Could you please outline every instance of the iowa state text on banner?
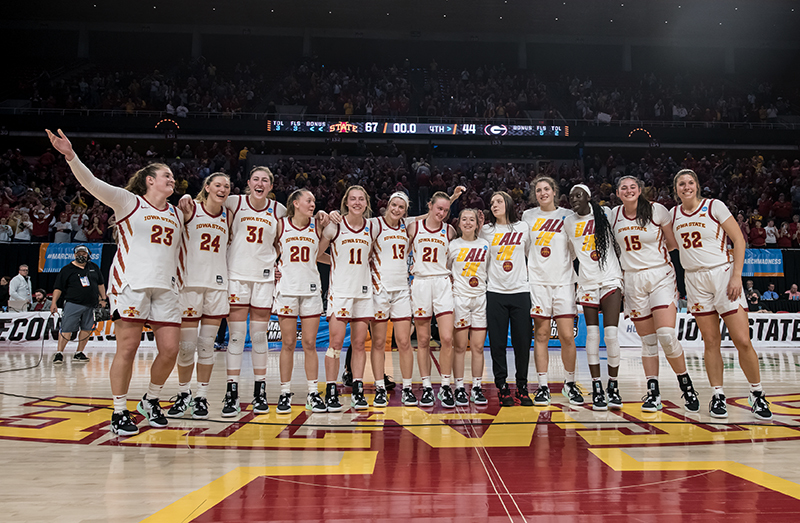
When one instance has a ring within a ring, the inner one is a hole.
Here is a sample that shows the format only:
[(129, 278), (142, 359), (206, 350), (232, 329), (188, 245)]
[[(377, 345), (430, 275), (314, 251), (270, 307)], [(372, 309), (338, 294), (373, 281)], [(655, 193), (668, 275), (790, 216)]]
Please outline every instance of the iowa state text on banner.
[[(40, 247), (39, 268), (39, 272), (46, 272), (57, 273), (65, 266), (75, 259), (74, 248), (82, 244), (76, 243), (42, 243)], [(103, 243), (85, 243), (91, 254), (90, 260), (99, 266), (101, 265)]]
[(784, 277), (782, 251), (778, 249), (747, 249), (742, 272), (742, 277)]
[[(763, 348), (797, 348), (800, 344), (800, 314), (749, 313), (750, 335), (753, 346), (757, 351)], [(693, 316), (687, 313), (678, 313), (676, 328), (678, 338), (684, 348), (704, 348), (703, 340)], [(619, 319), (619, 340), (622, 347), (641, 347), (641, 341), (636, 332), (634, 324), (630, 319)], [(720, 318), (721, 346), (727, 348), (733, 348), (734, 346), (724, 322)]]

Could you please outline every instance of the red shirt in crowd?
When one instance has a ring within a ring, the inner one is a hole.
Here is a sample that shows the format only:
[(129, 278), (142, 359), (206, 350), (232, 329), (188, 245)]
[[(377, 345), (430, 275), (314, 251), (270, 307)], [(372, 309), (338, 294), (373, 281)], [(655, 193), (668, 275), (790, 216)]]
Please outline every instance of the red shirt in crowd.
[(750, 242), (751, 246), (756, 247), (761, 247), (765, 246), (766, 242), (766, 230), (762, 227), (757, 227), (753, 226), (755, 227), (751, 227), (750, 234)]

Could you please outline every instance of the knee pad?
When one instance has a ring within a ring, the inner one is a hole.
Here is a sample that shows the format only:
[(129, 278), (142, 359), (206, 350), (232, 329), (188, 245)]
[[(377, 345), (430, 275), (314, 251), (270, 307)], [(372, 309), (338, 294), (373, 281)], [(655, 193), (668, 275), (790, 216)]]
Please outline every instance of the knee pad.
[(226, 364), (228, 370), (237, 371), (241, 369), (241, 362), (244, 348), (246, 333), (246, 324), (243, 322), (229, 322), (229, 342), (226, 354)]
[(196, 343), (184, 341), (180, 341), (179, 346), (179, 351), (177, 359), (177, 365), (183, 367), (188, 367), (193, 365), (195, 361), (195, 353)]
[(657, 329), (656, 333), (658, 340), (662, 347), (667, 358), (675, 358), (680, 357), (683, 353), (682, 347), (678, 339), (674, 328), (666, 327), (662, 327)]
[(339, 359), (340, 357), (341, 350), (337, 350), (332, 348), (333, 347), (329, 347), (326, 352), (326, 357), (334, 358), (335, 359)]
[(268, 350), (267, 339), (267, 332), (251, 332), (251, 349), (253, 353), (260, 354), (266, 354)]
[(604, 337), (607, 354), (607, 363), (609, 367), (619, 367), (620, 363), (620, 347), (618, 337), (618, 327), (614, 326), (604, 327)]
[(658, 357), (658, 340), (657, 335), (654, 333), (643, 336), (640, 336), (642, 343), (642, 357)]
[(599, 365), (600, 361), (599, 355), (600, 333), (599, 326), (593, 325), (587, 325), (586, 344), (587, 360), (590, 365)]
[(197, 348), (198, 358), (197, 363), (203, 365), (214, 365), (214, 346), (215, 336), (202, 336), (198, 338)]

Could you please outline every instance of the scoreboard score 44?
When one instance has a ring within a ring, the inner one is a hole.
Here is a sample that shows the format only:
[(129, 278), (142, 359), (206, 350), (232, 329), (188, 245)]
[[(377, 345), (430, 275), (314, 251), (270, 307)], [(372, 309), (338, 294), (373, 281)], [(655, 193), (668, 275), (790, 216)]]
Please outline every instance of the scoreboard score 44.
[(480, 135), (493, 137), (508, 136), (518, 136), (533, 137), (537, 136), (560, 137), (569, 137), (569, 127), (560, 125), (547, 125), (543, 123), (524, 125), (496, 123), (483, 124), (469, 123), (427, 123), (402, 121), (366, 122), (331, 121), (267, 120), (266, 132), (297, 133), (356, 134), (379, 135), (437, 135), (470, 136)]

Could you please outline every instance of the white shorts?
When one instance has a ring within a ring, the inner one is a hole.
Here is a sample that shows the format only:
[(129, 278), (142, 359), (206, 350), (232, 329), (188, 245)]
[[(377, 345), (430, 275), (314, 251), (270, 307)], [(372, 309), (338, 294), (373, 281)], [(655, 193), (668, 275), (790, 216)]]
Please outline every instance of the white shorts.
[(134, 290), (126, 285), (118, 294), (110, 294), (110, 309), (112, 313), (112, 319), (120, 318), (124, 321), (147, 323), (158, 326), (164, 325), (181, 326), (181, 312), (178, 294), (172, 289), (150, 289)]
[(603, 283), (599, 288), (587, 289), (582, 288), (579, 284), (577, 294), (579, 304), (585, 307), (599, 308), (602, 301), (610, 294), (614, 291), (622, 289), (622, 281), (618, 279), (614, 279)]
[(328, 319), (332, 316), (342, 321), (370, 321), (374, 318), (373, 307), (373, 301), (371, 297), (365, 298), (338, 298), (329, 293), (327, 313)]
[(634, 321), (639, 321), (651, 318), (653, 310), (667, 308), (672, 304), (677, 305), (678, 294), (675, 271), (671, 265), (662, 265), (664, 266), (633, 272), (625, 272), (624, 280), (625, 313)]
[(411, 294), (408, 288), (397, 291), (388, 291), (382, 288), (379, 292), (374, 292), (372, 297), (374, 312), (374, 321), (380, 322), (389, 320), (398, 321), (411, 320)]
[(315, 317), (319, 317), (323, 311), (323, 304), (320, 294), (316, 294), (308, 296), (286, 296), (278, 292), (275, 297), (273, 308), (273, 312), (279, 317), (298, 317), (302, 318)]
[(465, 297), (454, 295), (454, 311), (455, 329), (458, 330), (464, 329), (481, 330), (487, 330), (486, 297), (485, 293), (479, 296)]
[(733, 264), (726, 264), (707, 270), (685, 272), (685, 281), (687, 294), (688, 310), (695, 316), (717, 313), (722, 317), (736, 312), (740, 306), (747, 312), (748, 306), (743, 290), (737, 300), (732, 302), (727, 296), (727, 289), (730, 279)]
[(198, 320), (202, 318), (219, 319), (227, 317), (229, 312), (228, 294), (226, 290), (199, 288), (185, 288), (179, 292), (179, 303), (183, 320)]
[(540, 318), (545, 319), (567, 317), (571, 318), (577, 316), (577, 310), (575, 297), (574, 284), (554, 286), (530, 283), (531, 305), (531, 310), (530, 314), (532, 318)]
[(449, 276), (437, 276), (435, 277), (415, 277), (412, 282), (411, 287), (411, 293), (413, 316), (418, 319), (429, 319), (434, 315), (438, 317), (445, 314), (453, 313), (454, 309), (452, 286)]
[(270, 310), (273, 306), (275, 290), (275, 282), (254, 282), (235, 280), (229, 280), (228, 287), (228, 299), (230, 306), (234, 307), (239, 306), (249, 306), (253, 308)]

